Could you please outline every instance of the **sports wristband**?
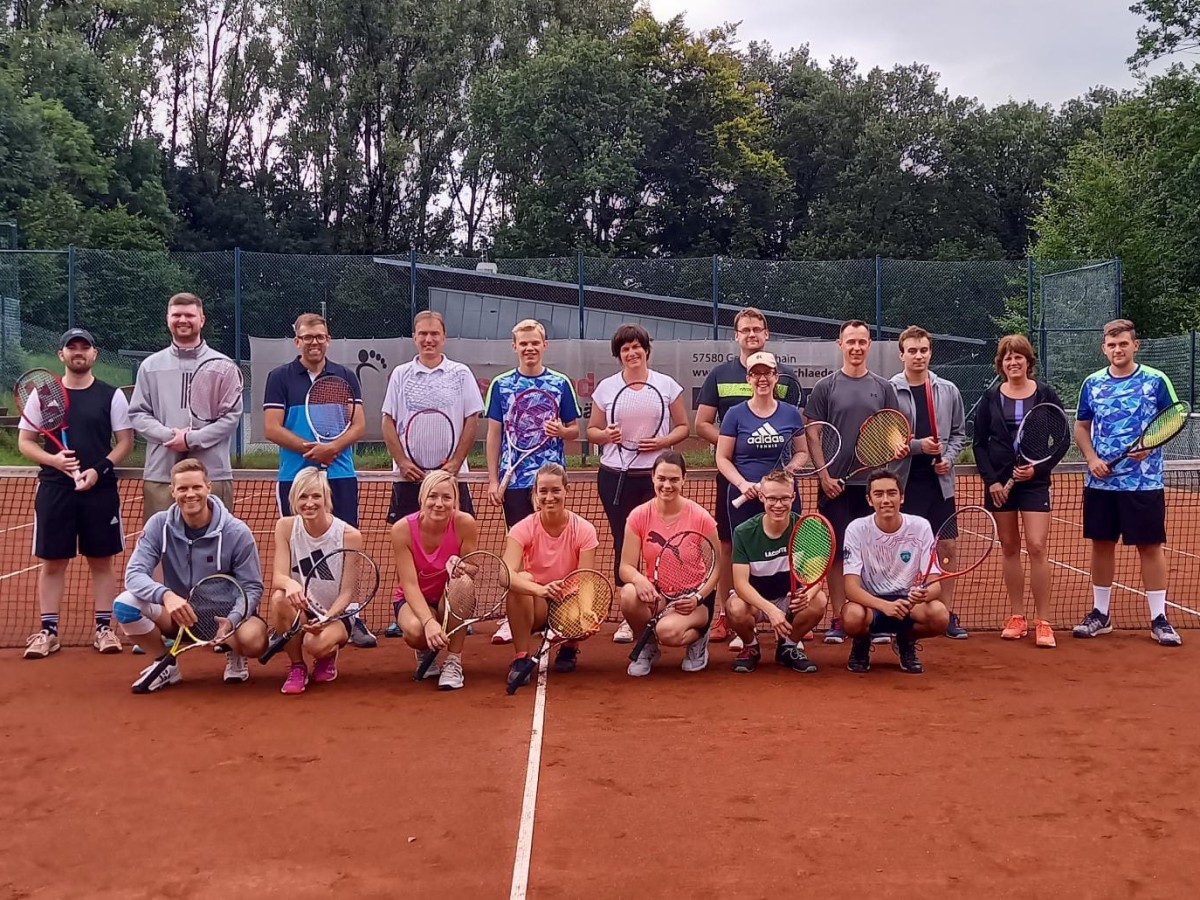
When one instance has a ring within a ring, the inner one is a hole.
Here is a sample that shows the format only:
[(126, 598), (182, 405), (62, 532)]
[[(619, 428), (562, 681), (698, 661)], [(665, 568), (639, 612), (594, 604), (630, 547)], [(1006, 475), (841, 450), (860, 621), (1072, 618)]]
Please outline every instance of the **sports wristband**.
[(92, 467), (97, 473), (100, 478), (110, 474), (114, 471), (115, 467), (111, 459), (104, 457), (101, 462)]

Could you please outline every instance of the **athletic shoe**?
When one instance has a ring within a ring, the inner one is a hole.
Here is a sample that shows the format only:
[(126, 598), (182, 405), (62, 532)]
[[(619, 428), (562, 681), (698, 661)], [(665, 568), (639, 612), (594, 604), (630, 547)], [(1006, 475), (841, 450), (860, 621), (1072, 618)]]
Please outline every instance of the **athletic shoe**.
[(398, 623), (393, 621), (387, 627), (384, 632), (385, 638), (402, 638), (403, 634), (402, 630)]
[(622, 644), (634, 642), (634, 637), (632, 629), (627, 621), (622, 620), (615, 632), (612, 639), (614, 643)]
[(1170, 624), (1165, 615), (1159, 615), (1152, 620), (1151, 627), (1152, 636), (1160, 645), (1167, 646), (1179, 646), (1182, 642), (1182, 638), (1174, 628)]
[(350, 636), (350, 640), (356, 647), (363, 648), (373, 648), (377, 646), (377, 640), (375, 636), (367, 627), (360, 617), (355, 616), (351, 621)]
[(811, 642), (815, 640), (815, 635), (813, 631), (809, 630), (801, 638), (802, 642)]
[(1092, 638), (1099, 635), (1111, 633), (1112, 629), (1110, 617), (1106, 614), (1100, 613), (1097, 609), (1093, 608), (1078, 625), (1074, 626), (1072, 630), (1073, 636), (1077, 638)]
[(657, 642), (652, 639), (644, 648), (637, 659), (630, 662), (627, 668), (627, 674), (634, 677), (642, 677), (650, 674), (653, 662), (658, 658), (660, 652)]
[(335, 649), (334, 653), (326, 657), (316, 660), (313, 667), (312, 676), (313, 681), (319, 683), (328, 683), (336, 680), (338, 675), (337, 666), (338, 654), (338, 650)]
[(572, 643), (565, 643), (558, 649), (554, 659), (553, 670), (556, 673), (569, 673), (574, 671), (577, 665), (578, 647)]
[(703, 634), (686, 648), (685, 656), (681, 664), (681, 669), (686, 672), (698, 672), (706, 668), (709, 660), (709, 643), (710, 639), (707, 629)]
[(1038, 619), (1035, 622), (1035, 646), (1042, 648), (1056, 648), (1056, 641), (1051, 624), (1047, 621)]
[(182, 676), (178, 666), (173, 663), (169, 664), (152, 682), (144, 683), (158, 663), (155, 661), (142, 670), (137, 680), (132, 685), (133, 692), (141, 694), (157, 691), (171, 684), (175, 684), (182, 680)]
[(742, 638), (734, 632), (727, 646), (731, 652), (739, 653), (745, 649), (745, 644)]
[(512, 634), (509, 620), (505, 617), (500, 620), (496, 630), (491, 638), (491, 643), (495, 645), (500, 645), (512, 643)]
[(963, 640), (969, 638), (969, 632), (960, 626), (958, 614), (950, 613), (949, 622), (945, 633), (947, 637), (958, 640)]
[(511, 685), (519, 681), (519, 686), (523, 686), (528, 685), (537, 667), (535, 666), (528, 671), (521, 671), (520, 663), (525, 660), (528, 660), (528, 655), (515, 658), (510, 664), (510, 668), (506, 677), (506, 685)]
[[(437, 677), (440, 675), (442, 667), (440, 662), (436, 658), (424, 675), (423, 680)], [(419, 667), (425, 651), (414, 650), (417, 668)]]
[(246, 657), (232, 651), (227, 654), (224, 672), (224, 683), (244, 683), (250, 679)]
[(846, 637), (841, 618), (836, 616), (832, 618), (830, 626), (825, 633), (824, 642), (828, 644), (840, 644), (844, 642)]
[(797, 672), (812, 673), (817, 671), (817, 666), (807, 657), (801, 644), (789, 643), (782, 643), (777, 646), (775, 653), (775, 662), (779, 665)]
[(923, 666), (919, 659), (917, 652), (917, 643), (914, 638), (897, 635), (894, 642), (893, 646), (899, 657), (901, 671), (912, 674), (923, 674)]
[(742, 650), (735, 659), (732, 665), (732, 671), (740, 673), (749, 673), (754, 671), (757, 667), (761, 659), (761, 649), (760, 644), (756, 643)]
[(114, 654), (122, 652), (122, 645), (119, 638), (110, 626), (101, 626), (96, 629), (94, 634), (93, 647), (102, 654)]
[(1028, 621), (1026, 617), (1022, 615), (1010, 615), (1006, 620), (1001, 633), (1001, 638), (1007, 640), (1018, 640), (1025, 637), (1028, 632)]
[(877, 632), (871, 634), (871, 640), (872, 644), (888, 644), (891, 640), (891, 635), (887, 633), (881, 633)]
[(289, 695), (301, 694), (305, 691), (309, 678), (306, 666), (302, 663), (293, 663), (289, 668), (287, 675), (281, 689), (281, 693)]
[(710, 642), (723, 643), (729, 639), (731, 633), (727, 626), (727, 621), (724, 612), (718, 612), (709, 629), (709, 638)]
[(456, 654), (448, 654), (443, 662), (438, 682), (439, 691), (457, 690), (464, 686), (464, 675), (460, 656)]
[(51, 654), (57, 652), (62, 648), (58, 635), (45, 630), (40, 630), (27, 639), (23, 657), (27, 659), (45, 658)]
[(871, 666), (870, 659), (872, 644), (868, 636), (860, 636), (852, 639), (850, 653), (847, 664), (848, 670), (855, 673), (863, 673), (868, 672)]

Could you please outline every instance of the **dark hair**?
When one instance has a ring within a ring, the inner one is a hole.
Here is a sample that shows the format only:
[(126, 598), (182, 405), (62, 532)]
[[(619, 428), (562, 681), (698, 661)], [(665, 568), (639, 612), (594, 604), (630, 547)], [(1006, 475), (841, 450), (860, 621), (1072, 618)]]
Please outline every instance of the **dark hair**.
[(910, 325), (902, 331), (898, 337), (898, 345), (901, 351), (903, 351), (905, 341), (911, 339), (922, 340), (920, 339), (928, 340), (932, 347), (932, 336), (929, 331), (920, 326), (914, 325)]
[(625, 323), (618, 326), (611, 339), (611, 351), (613, 357), (619, 359), (621, 348), (628, 343), (635, 342), (641, 345), (646, 351), (647, 359), (649, 359), (652, 340), (647, 330), (639, 324)]
[(655, 473), (658, 467), (663, 464), (669, 464), (678, 466), (682, 474), (686, 476), (687, 466), (684, 456), (677, 450), (670, 449), (662, 452), (658, 456), (654, 461), (651, 471)]
[(997, 373), (1007, 380), (1003, 368), (1003, 361), (1005, 356), (1012, 353), (1025, 357), (1028, 364), (1027, 375), (1032, 378), (1036, 370), (1036, 355), (1029, 338), (1022, 334), (1010, 334), (1000, 338), (998, 342), (994, 365)]
[(872, 486), (875, 482), (883, 480), (893, 480), (902, 493), (903, 490), (900, 478), (896, 473), (886, 468), (877, 468), (869, 474), (867, 482), (867, 493), (869, 494)]
[(1137, 340), (1137, 333), (1133, 321), (1122, 318), (1113, 320), (1105, 324), (1103, 332), (1105, 338), (1111, 337), (1115, 337), (1123, 333), (1129, 333), (1132, 340)]
[(853, 327), (861, 327), (866, 328), (868, 332), (868, 336), (870, 336), (871, 327), (865, 321), (857, 319), (843, 321), (839, 329), (839, 340), (846, 330)]

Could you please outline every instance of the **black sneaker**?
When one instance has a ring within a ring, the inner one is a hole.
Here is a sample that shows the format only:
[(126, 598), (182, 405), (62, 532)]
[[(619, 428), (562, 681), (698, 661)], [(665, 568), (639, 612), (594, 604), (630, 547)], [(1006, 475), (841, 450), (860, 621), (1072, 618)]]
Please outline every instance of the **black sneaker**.
[(565, 644), (558, 649), (553, 664), (553, 671), (556, 673), (569, 673), (574, 671), (576, 667), (578, 654), (578, 647), (572, 644)]
[(851, 649), (847, 665), (849, 671), (857, 673), (867, 673), (870, 668), (870, 656), (872, 648), (870, 636), (864, 635), (856, 637), (852, 640)]
[(506, 677), (506, 687), (509, 694), (514, 693), (517, 688), (529, 684), (535, 666), (534, 657), (527, 655), (513, 659)]
[(749, 673), (754, 671), (757, 667), (761, 658), (761, 649), (760, 644), (756, 641), (753, 645), (746, 647), (739, 652), (732, 665), (732, 671), (739, 673)]
[(367, 627), (360, 617), (355, 616), (352, 620), (350, 631), (350, 640), (356, 647), (363, 648), (373, 648), (377, 646), (377, 640), (375, 636)]
[(795, 671), (805, 673), (812, 673), (817, 671), (817, 666), (806, 655), (801, 647), (796, 643), (779, 643), (775, 652), (775, 660), (777, 664)]
[(945, 633), (947, 637), (959, 640), (967, 639), (970, 633), (959, 625), (959, 618), (957, 614), (951, 613), (949, 618), (949, 622)]
[(899, 657), (901, 671), (912, 674), (923, 674), (923, 666), (917, 654), (917, 641), (910, 636), (897, 635), (893, 645)]

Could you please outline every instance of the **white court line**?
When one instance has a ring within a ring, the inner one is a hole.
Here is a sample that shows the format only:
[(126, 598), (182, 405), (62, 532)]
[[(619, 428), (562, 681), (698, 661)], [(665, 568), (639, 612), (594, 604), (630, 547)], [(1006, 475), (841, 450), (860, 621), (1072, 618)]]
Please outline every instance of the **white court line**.
[(9, 527), (8, 528), (0, 529), (0, 534), (6, 534), (10, 532), (31, 528), (34, 526), (34, 522), (31, 522)]
[(527, 892), (532, 849), (544, 721), (547, 673), (547, 658), (543, 657), (540, 663), (531, 728), (531, 734), (518, 836), (511, 882), (510, 900), (524, 900)]
[(36, 570), (41, 568), (41, 562), (18, 570), (0, 575), (0, 582), (8, 579), (13, 578), (25, 573)]

